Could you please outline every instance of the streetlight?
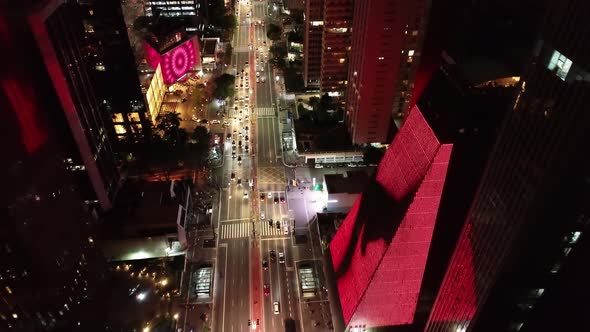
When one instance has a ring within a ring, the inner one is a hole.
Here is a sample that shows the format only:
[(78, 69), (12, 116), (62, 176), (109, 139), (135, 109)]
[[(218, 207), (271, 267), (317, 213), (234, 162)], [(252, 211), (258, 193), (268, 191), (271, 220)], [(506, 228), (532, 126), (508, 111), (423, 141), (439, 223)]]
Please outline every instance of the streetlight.
[(276, 81), (278, 82), (280, 79), (281, 78), (277, 75), (275, 78)]
[(174, 321), (175, 320), (178, 320), (179, 316), (178, 312), (177, 314), (176, 312), (173, 316)]

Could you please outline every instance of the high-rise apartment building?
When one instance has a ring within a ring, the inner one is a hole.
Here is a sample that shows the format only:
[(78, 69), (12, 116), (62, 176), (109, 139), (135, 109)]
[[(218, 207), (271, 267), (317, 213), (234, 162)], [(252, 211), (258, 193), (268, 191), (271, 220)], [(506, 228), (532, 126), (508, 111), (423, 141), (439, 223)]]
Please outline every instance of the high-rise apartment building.
[[(2, 33), (14, 62), (18, 62), (38, 69), (35, 77), (17, 84), (13, 78), (6, 81), (4, 88), (27, 133), (24, 137), (31, 152), (43, 143), (42, 133), (30, 124), (35, 117), (31, 113), (29, 98), (30, 91), (43, 91), (60, 103), (49, 108), (43, 101), (43, 112), (47, 112), (56, 119), (54, 128), (64, 135), (63, 144), (67, 147), (65, 159), (68, 168), (80, 178), (82, 185), (80, 189), (87, 203), (97, 203), (105, 210), (109, 209), (118, 189), (119, 176), (111, 146), (104, 123), (105, 113), (101, 111), (94, 93), (94, 87), (88, 75), (83, 54), (83, 28), (78, 5), (74, 3), (55, 0), (46, 2), (34, 9), (7, 9), (4, 14), (6, 19)], [(11, 63), (5, 60), (4, 65)]]
[(354, 2), (352, 44), (348, 74), (348, 87), (346, 95), (345, 121), (354, 144), (388, 142), (394, 119), (404, 119), (408, 109), (413, 85), (413, 81), (420, 55), (428, 14), (428, 1), (420, 0), (406, 0), (402, 1), (386, 0), (367, 0)]
[(78, 1), (83, 19), (84, 29), (84, 47), (82, 53), (88, 67), (88, 73), (95, 84), (95, 91), (102, 111), (110, 116), (106, 121), (109, 134), (115, 141), (120, 140), (132, 142), (150, 134), (151, 125), (141, 89), (133, 53), (122, 13), (121, 2), (117, 0), (84, 0)]
[(324, 24), (324, 0), (307, 0), (305, 5), (304, 26), (304, 71), (303, 73), (305, 86), (311, 88), (319, 88), (320, 84), (321, 69), (322, 63), (322, 43)]
[(13, 2), (13, 7), (3, 6), (0, 15), (0, 43), (6, 47), (0, 67), (0, 131), (4, 142), (1, 167), (4, 176), (0, 192), (2, 204), (0, 235), (0, 331), (93, 331), (95, 327), (87, 322), (87, 313), (97, 311), (88, 309), (94, 302), (96, 291), (103, 279), (104, 263), (95, 244), (93, 233), (96, 220), (92, 213), (100, 208), (108, 208), (117, 185), (117, 176), (105, 131), (96, 117), (97, 109), (84, 73), (84, 65), (75, 41), (77, 5), (62, 1), (47, 1), (40, 7), (36, 3), (31, 10), (28, 6), (31, 2)]
[(588, 233), (590, 225), (590, 197), (589, 174), (590, 156), (587, 151), (587, 143), (590, 139), (590, 114), (586, 111), (590, 100), (589, 45), (584, 37), (590, 35), (590, 28), (585, 19), (590, 13), (588, 2), (580, 0), (568, 0), (557, 3), (549, 1), (540, 37), (512, 108), (507, 115), (461, 232), (426, 326), (427, 332), (468, 331), (523, 331), (558, 330), (587, 330), (589, 325), (587, 315), (580, 311), (581, 294), (587, 294), (587, 280), (580, 277), (589, 275), (587, 264), (582, 258), (588, 251)]
[(348, 75), (348, 70), (349, 54), (351, 47), (353, 0), (324, 0), (324, 7), (323, 12), (324, 19), (321, 64), (320, 89), (321, 93), (327, 93), (335, 97), (339, 97), (343, 96), (346, 90)]

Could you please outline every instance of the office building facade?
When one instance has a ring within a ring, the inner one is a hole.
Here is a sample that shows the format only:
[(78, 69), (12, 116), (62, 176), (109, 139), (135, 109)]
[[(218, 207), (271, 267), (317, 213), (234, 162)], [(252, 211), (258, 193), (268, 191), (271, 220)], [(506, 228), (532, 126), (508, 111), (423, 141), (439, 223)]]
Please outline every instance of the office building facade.
[[(69, 146), (66, 150), (69, 154), (65, 159), (69, 166), (86, 185), (82, 187), (82, 193), (89, 204), (98, 203), (104, 211), (110, 209), (118, 188), (119, 175), (105, 124), (105, 114), (101, 111), (94, 93), (94, 86), (88, 74), (82, 52), (83, 46), (81, 42), (83, 34), (82, 22), (77, 4), (55, 0), (47, 2), (37, 10), (28, 12), (24, 15), (11, 10), (6, 13), (8, 25), (5, 34), (15, 51), (22, 45), (40, 53), (40, 57), (26, 57), (22, 59), (14, 59), (24, 63), (27, 58), (29, 65), (43, 68), (38, 75), (48, 77), (51, 84), (42, 87), (59, 99), (59, 107), (50, 108), (52, 116), (58, 119), (59, 129), (67, 136), (63, 141)], [(22, 100), (14, 99), (15, 108), (23, 107)], [(36, 130), (32, 130), (32, 137), (37, 137)], [(28, 38), (21, 41), (20, 34)]]
[(327, 93), (334, 97), (343, 97), (346, 90), (348, 75), (348, 70), (349, 54), (351, 47), (353, 3), (352, 0), (341, 1), (339, 0), (324, 0), (324, 19), (322, 49), (320, 81), (320, 89), (321, 93)]
[(125, 140), (127, 142), (134, 142), (150, 135), (151, 126), (142, 94), (134, 57), (124, 20), (120, 0), (86, 0), (79, 2), (84, 28), (84, 39), (85, 45), (83, 55), (87, 65), (89, 75), (95, 84), (95, 89), (99, 106), (103, 112), (109, 115), (107, 130), (114, 142)]
[(305, 86), (309, 88), (319, 88), (322, 63), (322, 42), (324, 26), (324, 0), (307, 0), (305, 4), (304, 27), (304, 70), (303, 74)]
[(379, 143), (389, 142), (394, 119), (404, 119), (408, 110), (415, 72), (420, 59), (420, 52), (428, 15), (428, 1), (418, 1), (368, 0), (354, 2), (352, 43), (348, 73), (348, 87), (346, 94), (345, 122), (354, 144)]
[[(0, 129), (6, 142), (3, 152), (2, 164), (4, 176), (1, 194), (4, 205), (1, 213), (0, 243), (2, 258), (0, 265), (0, 331), (92, 331), (95, 327), (88, 323), (88, 313), (96, 313), (99, 308), (92, 307), (96, 292), (103, 280), (104, 262), (95, 246), (94, 234), (96, 223), (94, 212), (109, 206), (117, 176), (116, 169), (106, 167), (111, 161), (104, 156), (109, 147), (105, 132), (92, 117), (95, 109), (83, 71), (83, 61), (74, 42), (76, 7), (59, 1), (51, 1), (40, 7), (28, 8), (29, 2), (19, 3), (14, 7), (4, 7), (0, 16), (0, 41), (9, 51), (4, 53), (5, 60), (0, 65), (0, 103), (2, 107)], [(91, 117), (81, 121), (82, 116)]]
[(590, 8), (585, 1), (570, 0), (557, 3), (549, 2), (540, 37), (512, 108), (506, 117), (463, 227), (424, 331), (533, 331), (546, 330), (550, 326), (563, 330), (586, 330), (589, 324), (585, 314), (573, 315), (581, 303), (572, 303), (580, 298), (571, 282), (578, 279), (578, 289), (587, 289), (586, 281), (571, 276), (588, 276), (588, 268), (581, 257), (588, 252), (589, 202), (588, 167), (590, 159), (587, 148), (590, 119), (586, 107), (590, 101), (589, 46), (584, 39), (590, 32), (585, 19), (590, 13)]

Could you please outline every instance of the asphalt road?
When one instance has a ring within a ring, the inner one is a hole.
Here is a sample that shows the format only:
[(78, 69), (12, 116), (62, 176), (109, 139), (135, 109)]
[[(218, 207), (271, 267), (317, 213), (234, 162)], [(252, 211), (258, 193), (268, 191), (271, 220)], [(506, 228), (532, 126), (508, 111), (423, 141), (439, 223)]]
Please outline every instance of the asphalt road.
[[(288, 210), (290, 202), (286, 194), (287, 176), (282, 160), (281, 135), (277, 116), (275, 87), (272, 68), (268, 65), (268, 48), (271, 42), (266, 37), (265, 27), (257, 22), (264, 21), (268, 6), (266, 1), (251, 1), (253, 18), (246, 17), (251, 7), (240, 4), (239, 25), (232, 42), (234, 54), (230, 69), (236, 69), (236, 100), (231, 100), (225, 120), (231, 124), (219, 134), (224, 143), (224, 165), (214, 171), (221, 188), (216, 225), (218, 245), (216, 264), (212, 331), (232, 332), (252, 330), (252, 326), (248, 326), (248, 320), (260, 319), (262, 326), (257, 331), (284, 331), (284, 320), (289, 317), (297, 321), (297, 331), (315, 331), (301, 326), (303, 320), (297, 274), (295, 252), (301, 249), (293, 247), (292, 225), (282, 222), (294, 214)], [(270, 250), (285, 254), (285, 264), (270, 260), (269, 254)], [(280, 314), (274, 314), (273, 305), (275, 301), (279, 302)], [(270, 293), (267, 297), (263, 295), (263, 284), (269, 285)], [(252, 171), (254, 167), (256, 176), (253, 189), (249, 187), (249, 180), (254, 180)], [(265, 259), (269, 261), (268, 269), (264, 269), (261, 262)], [(226, 134), (231, 134), (231, 139), (226, 141)], [(246, 143), (250, 146), (249, 152), (245, 148)], [(236, 184), (239, 177), (242, 185)], [(271, 218), (274, 225), (268, 225)], [(247, 143), (245, 135), (250, 136)], [(235, 150), (235, 159), (231, 156)], [(241, 156), (241, 163), (236, 159)], [(246, 190), (248, 197), (243, 196)], [(280, 223), (277, 229), (276, 220)]]

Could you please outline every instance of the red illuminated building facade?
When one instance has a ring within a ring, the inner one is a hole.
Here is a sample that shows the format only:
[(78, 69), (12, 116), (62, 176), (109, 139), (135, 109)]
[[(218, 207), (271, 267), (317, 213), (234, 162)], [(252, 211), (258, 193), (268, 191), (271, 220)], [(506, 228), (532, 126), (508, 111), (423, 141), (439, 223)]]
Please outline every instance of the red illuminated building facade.
[(320, 89), (321, 93), (327, 93), (335, 97), (343, 97), (346, 90), (348, 75), (349, 52), (351, 48), (352, 26), (353, 4), (353, 0), (324, 0), (324, 6), (323, 13), (324, 19), (322, 47), (321, 64)]
[(420, 0), (368, 0), (354, 2), (352, 45), (348, 73), (348, 88), (346, 92), (345, 122), (354, 144), (377, 143), (388, 143), (394, 119), (404, 120), (409, 108), (415, 73), (420, 57), (429, 8), (428, 1)]
[(590, 201), (589, 169), (590, 161), (587, 144), (590, 140), (590, 117), (586, 107), (590, 103), (589, 44), (581, 37), (590, 34), (590, 27), (585, 20), (590, 14), (587, 1), (567, 0), (559, 3), (549, 2), (538, 41), (514, 102), (503, 123), (496, 143), (468, 213), (458, 241), (428, 319), (425, 332), (474, 331), (581, 331), (590, 329), (590, 321), (585, 310), (590, 293), (587, 282), (590, 277), (587, 259), (589, 253)]
[(319, 88), (322, 63), (322, 42), (324, 26), (324, 0), (306, 0), (305, 4), (304, 27), (304, 71), (303, 73), (305, 86), (311, 88)]
[(416, 308), (420, 287), (452, 150), (452, 144), (442, 144), (417, 107), (414, 106), (403, 126), (383, 158), (374, 181), (355, 203), (330, 245), (331, 253), (345, 325), (351, 328), (364, 328), (408, 324), (412, 322)]

